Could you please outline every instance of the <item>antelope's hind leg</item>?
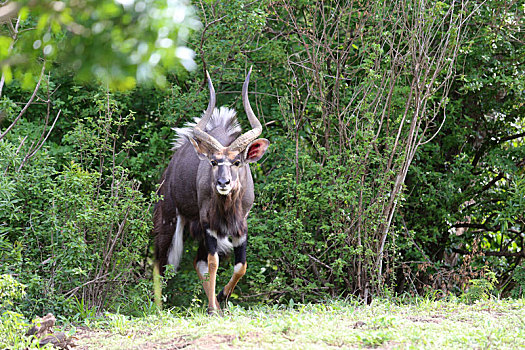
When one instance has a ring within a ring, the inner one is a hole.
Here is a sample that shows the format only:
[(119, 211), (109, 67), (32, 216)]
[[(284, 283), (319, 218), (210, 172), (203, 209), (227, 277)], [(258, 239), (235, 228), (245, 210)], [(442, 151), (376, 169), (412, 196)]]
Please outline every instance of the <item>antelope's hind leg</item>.
[(164, 275), (165, 267), (168, 263), (169, 250), (170, 250), (172, 239), (174, 232), (173, 220), (170, 212), (164, 214), (163, 206), (159, 203), (155, 206), (154, 217), (154, 228), (153, 230), (155, 238), (154, 237), (155, 245), (155, 264), (159, 271), (160, 275)]
[(234, 262), (235, 260), (234, 270), (233, 274), (230, 280), (224, 287), (218, 295), (217, 298), (218, 302), (223, 303), (227, 306), (227, 302), (239, 280), (244, 276), (247, 267), (246, 258), (247, 239), (247, 235), (245, 234), (239, 238), (233, 239), (234, 255)]

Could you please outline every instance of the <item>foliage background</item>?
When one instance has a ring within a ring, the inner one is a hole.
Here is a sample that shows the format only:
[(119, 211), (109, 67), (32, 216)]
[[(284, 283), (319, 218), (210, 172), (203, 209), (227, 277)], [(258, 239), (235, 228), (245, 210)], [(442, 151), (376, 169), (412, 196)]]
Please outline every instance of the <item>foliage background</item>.
[[(26, 286), (26, 294), (15, 306), (28, 315), (52, 312), (73, 316), (112, 308), (135, 313), (151, 307), (151, 210), (159, 177), (169, 160), (174, 128), (199, 115), (208, 103), (203, 71), (210, 71), (217, 93), (217, 105), (228, 105), (242, 111), (240, 92), (246, 71), (253, 65), (250, 100), (272, 145), (264, 160), (252, 168), (258, 196), (249, 221), (249, 270), (233, 296), (239, 302), (316, 301), (331, 297), (356, 295), (364, 299), (394, 293), (462, 293), (471, 281), (496, 276), (498, 291), (516, 296), (523, 294), (524, 220), (525, 205), (524, 86), (523, 3), (494, 0), (477, 3), (412, 1), (365, 3), (349, 1), (194, 1), (181, 25), (162, 29), (161, 22), (149, 27), (145, 18), (138, 37), (151, 44), (145, 52), (130, 37), (135, 29), (121, 22), (125, 13), (136, 19), (145, 13), (112, 1), (103, 1), (101, 18), (85, 17), (97, 2), (78, 8), (68, 1), (59, 12), (51, 2), (24, 10), (15, 41), (9, 23), (2, 23), (2, 77), (0, 127), (0, 273), (10, 274)], [(169, 305), (202, 304), (202, 291), (191, 264), (196, 247), (187, 240), (182, 268), (166, 285), (164, 298)], [(194, 71), (183, 71), (181, 51), (165, 50), (149, 76), (141, 76), (139, 67), (154, 56), (159, 38), (171, 38), (173, 44), (191, 48), (196, 54)], [(100, 20), (105, 29), (85, 40), (71, 29), (71, 22), (91, 29)], [(57, 55), (47, 55), (31, 46), (48, 34)], [(221, 267), (219, 285), (228, 281), (231, 269), (229, 262)], [(143, 52), (139, 61), (130, 60), (134, 50)], [(84, 56), (75, 51), (80, 42), (86, 45)], [(142, 79), (157, 84), (134, 85)]]

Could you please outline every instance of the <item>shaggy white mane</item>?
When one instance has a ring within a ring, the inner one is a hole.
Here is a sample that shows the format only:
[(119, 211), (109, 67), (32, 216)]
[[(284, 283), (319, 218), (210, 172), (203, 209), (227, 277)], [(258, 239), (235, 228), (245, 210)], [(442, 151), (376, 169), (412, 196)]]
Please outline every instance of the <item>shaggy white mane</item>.
[[(236, 110), (224, 107), (215, 108), (211, 118), (205, 128), (205, 131), (210, 131), (218, 127), (222, 127), (231, 135), (241, 132), (241, 127), (236, 117)], [(172, 150), (176, 150), (183, 146), (187, 142), (189, 137), (193, 137), (193, 129), (202, 118), (196, 117), (193, 122), (187, 122), (183, 128), (172, 128), (176, 133), (176, 135)]]

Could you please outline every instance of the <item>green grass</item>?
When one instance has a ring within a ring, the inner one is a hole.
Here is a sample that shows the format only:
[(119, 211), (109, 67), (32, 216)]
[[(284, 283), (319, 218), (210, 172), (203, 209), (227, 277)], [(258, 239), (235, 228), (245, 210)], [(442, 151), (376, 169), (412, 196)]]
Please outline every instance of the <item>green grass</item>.
[(130, 318), (122, 315), (108, 314), (103, 318), (86, 320), (87, 328), (77, 327), (75, 343), (82, 349), (144, 349), (191, 348), (303, 349), (355, 348), (466, 349), (479, 348), (512, 349), (525, 348), (525, 300), (494, 300), (468, 305), (455, 301), (439, 301), (419, 300), (406, 305), (378, 300), (367, 306), (351, 302), (330, 302), (323, 304), (296, 305), (293, 309), (282, 306), (261, 306), (246, 308), (233, 306), (222, 316), (209, 316), (200, 310), (183, 314), (177, 314), (166, 311), (141, 318)]

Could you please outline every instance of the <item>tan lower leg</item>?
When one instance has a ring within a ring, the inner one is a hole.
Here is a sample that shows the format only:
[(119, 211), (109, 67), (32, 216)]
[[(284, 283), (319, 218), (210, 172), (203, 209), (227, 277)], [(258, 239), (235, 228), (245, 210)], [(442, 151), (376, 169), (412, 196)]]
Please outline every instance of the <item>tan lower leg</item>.
[(234, 272), (230, 280), (225, 286), (223, 292), (225, 297), (227, 298), (230, 296), (239, 280), (243, 277), (245, 273), (247, 268), (247, 264), (245, 263), (237, 263), (234, 268)]
[(216, 299), (215, 291), (216, 287), (216, 273), (218, 268), (219, 262), (219, 258), (217, 253), (215, 254), (208, 254), (208, 271), (209, 277), (208, 281), (203, 282), (204, 290), (208, 290), (207, 295), (209, 304), (208, 309), (214, 310), (219, 309), (219, 304)]
[(220, 309), (219, 304), (216, 299), (215, 293), (216, 279), (216, 274), (218, 267), (219, 263), (219, 259), (217, 254), (213, 255), (209, 254), (207, 264), (203, 261), (194, 261), (194, 267), (196, 270), (199, 278), (203, 283), (203, 287), (207, 297), (209, 305), (207, 309), (213, 310)]

